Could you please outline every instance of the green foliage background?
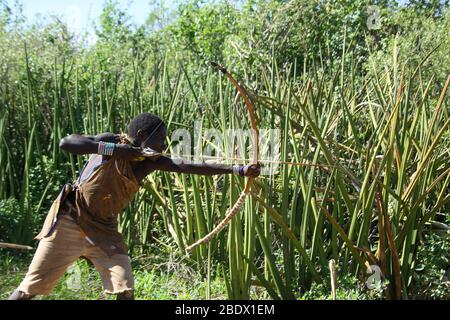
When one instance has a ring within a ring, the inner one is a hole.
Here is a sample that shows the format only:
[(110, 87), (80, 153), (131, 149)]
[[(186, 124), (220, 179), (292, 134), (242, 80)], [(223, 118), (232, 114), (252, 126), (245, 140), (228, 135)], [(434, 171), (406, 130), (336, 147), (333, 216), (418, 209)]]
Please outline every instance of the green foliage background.
[[(31, 24), (24, 18), (20, 3), (0, 0), (0, 241), (30, 244), (60, 188), (77, 177), (85, 159), (60, 152), (58, 145), (60, 139), (70, 133), (96, 134), (103, 131), (118, 132), (125, 129), (128, 121), (139, 112), (150, 111), (163, 116), (173, 129), (190, 126), (198, 118), (211, 125), (218, 125), (212, 100), (222, 105), (230, 103), (233, 90), (213, 81), (207, 61), (217, 61), (228, 67), (255, 93), (282, 100), (287, 90), (283, 83), (291, 81), (295, 88), (305, 89), (307, 81), (311, 80), (314, 87), (310, 93), (318, 108), (323, 105), (342, 106), (347, 93), (357, 94), (368, 79), (381, 78), (374, 90), (391, 102), (398, 87), (398, 74), (412, 79), (407, 84), (414, 113), (420, 108), (428, 110), (436, 104), (449, 74), (450, 14), (447, 1), (410, 1), (405, 4), (389, 1), (344, 0), (240, 1), (180, 1), (173, 11), (166, 8), (163, 1), (152, 3), (146, 24), (134, 26), (126, 10), (113, 1), (105, 1), (103, 12), (95, 26), (96, 43), (88, 46), (87, 35), (73, 35), (57, 16)], [(272, 190), (285, 186), (290, 191), (277, 198), (267, 199), (287, 220), (307, 250), (324, 281), (316, 284), (308, 273), (289, 278), (289, 267), (300, 263), (299, 269), (306, 269), (304, 262), (279, 230), (270, 227), (269, 217), (264, 222), (264, 231), (273, 233), (273, 258), (280, 273), (279, 279), (273, 273), (268, 256), (259, 243), (255, 245), (255, 262), (268, 281), (267, 285), (251, 278), (250, 267), (238, 254), (235, 261), (228, 257), (231, 250), (223, 233), (217, 243), (218, 249), (199, 249), (190, 263), (210, 281), (213, 266), (224, 266), (220, 274), (227, 285), (227, 293), (229, 298), (248, 298), (251, 285), (276, 289), (281, 298), (325, 298), (329, 289), (322, 250), (313, 246), (315, 237), (338, 239), (327, 220), (322, 235), (298, 233), (300, 223), (287, 209), (289, 197), (300, 208), (315, 198), (311, 190), (307, 199), (295, 199), (297, 179), (287, 174), (282, 183), (268, 181), (261, 189)], [(220, 181), (224, 193), (217, 195), (221, 204), (210, 208), (211, 198), (192, 199), (183, 197), (179, 190), (165, 189), (173, 181), (182, 181), (186, 192), (196, 191), (202, 194), (216, 182), (186, 176), (174, 177), (163, 175), (150, 178), (146, 192), (125, 211), (121, 226), (133, 254), (152, 253), (155, 238), (169, 246), (182, 246), (199, 232), (182, 234), (177, 227), (177, 212), (187, 212), (210, 229), (218, 214), (222, 214), (239, 190), (225, 187), (233, 181)], [(448, 255), (439, 248), (448, 248), (448, 234), (435, 234), (426, 229), (426, 239), (410, 240), (421, 246), (412, 250), (411, 277), (404, 279), (410, 291), (402, 297), (444, 298), (448, 291), (444, 284), (448, 271)], [(364, 154), (364, 144), (376, 133), (362, 130), (369, 122), (366, 115), (360, 116), (355, 113), (349, 123), (337, 126), (335, 140)], [(266, 105), (262, 126), (291, 130), (289, 115), (276, 116)], [(381, 17), (379, 29), (368, 29), (369, 6), (377, 6)], [(439, 162), (450, 144), (450, 135), (447, 129), (434, 152)], [(420, 206), (424, 216), (443, 197), (436, 190)], [(438, 214), (428, 218), (448, 224), (449, 203), (443, 202)], [(306, 176), (325, 190), (328, 177), (313, 171)], [(353, 268), (342, 275), (342, 283), (354, 283), (358, 272), (352, 260)], [(386, 196), (389, 212), (395, 220), (397, 198)], [(434, 135), (449, 114), (445, 98), (442, 119), (436, 122)], [(348, 211), (340, 222), (347, 232), (351, 217)], [(368, 169), (363, 165), (353, 167), (363, 179)], [(325, 254), (336, 256), (338, 247), (330, 244)], [(290, 157), (295, 155), (295, 142), (287, 142)], [(448, 178), (437, 185), (448, 194)], [(230, 234), (237, 234), (241, 224), (232, 224)], [(350, 159), (350, 155), (330, 145), (332, 151), (342, 152), (340, 156)], [(320, 125), (326, 122), (318, 113), (313, 120)], [(429, 186), (425, 182), (413, 192), (421, 193)], [(427, 132), (421, 131), (417, 141), (426, 141)], [(369, 298), (356, 291), (347, 296)], [(424, 112), (420, 117), (426, 127), (428, 119)], [(312, 151), (305, 159), (318, 159)], [(325, 100), (325, 89), (327, 85), (331, 94)], [(346, 261), (348, 254), (346, 250), (339, 258)], [(296, 124), (308, 126), (303, 117)], [(433, 181), (432, 166), (426, 174)], [(232, 118), (221, 113), (222, 122)], [(369, 220), (374, 231), (378, 222)], [(413, 173), (411, 164), (403, 172)], [(233, 263), (244, 267), (233, 271)], [(255, 213), (248, 208), (248, 220)], [(428, 288), (422, 288), (426, 282), (434, 283)], [(300, 287), (300, 294), (294, 291), (291, 287)], [(361, 136), (353, 135), (360, 128)], [(208, 265), (201, 264), (207, 258)]]

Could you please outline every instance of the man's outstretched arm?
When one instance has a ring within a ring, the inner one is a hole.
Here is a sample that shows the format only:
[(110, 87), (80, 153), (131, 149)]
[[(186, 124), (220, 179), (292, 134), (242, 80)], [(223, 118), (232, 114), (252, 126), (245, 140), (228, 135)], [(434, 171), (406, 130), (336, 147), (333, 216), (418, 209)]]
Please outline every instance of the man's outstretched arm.
[[(153, 162), (147, 160), (149, 169), (150, 172), (156, 170), (167, 171), (171, 172), (204, 175), (233, 174), (233, 166), (229, 165), (221, 164), (211, 164), (194, 162), (183, 160), (179, 160), (175, 161), (169, 158), (165, 157), (160, 157), (157, 161)], [(260, 170), (259, 166), (252, 165), (248, 165), (243, 168), (243, 175), (248, 176), (257, 176), (260, 174)]]

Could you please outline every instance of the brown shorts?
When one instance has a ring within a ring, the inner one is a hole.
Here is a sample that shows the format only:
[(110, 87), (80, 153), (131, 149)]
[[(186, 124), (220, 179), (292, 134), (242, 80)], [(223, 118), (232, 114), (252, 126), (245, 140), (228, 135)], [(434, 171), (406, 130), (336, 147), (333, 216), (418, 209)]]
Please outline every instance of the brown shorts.
[(100, 274), (105, 292), (111, 294), (116, 294), (132, 290), (134, 289), (134, 279), (132, 273), (129, 257), (127, 255), (117, 254), (109, 256), (101, 249), (91, 244), (79, 227), (69, 215), (60, 215), (58, 223), (51, 236), (41, 239), (28, 271), (24, 279), (17, 289), (29, 295), (45, 295), (50, 293), (59, 280), (73, 263), (80, 257), (84, 257), (91, 261)]

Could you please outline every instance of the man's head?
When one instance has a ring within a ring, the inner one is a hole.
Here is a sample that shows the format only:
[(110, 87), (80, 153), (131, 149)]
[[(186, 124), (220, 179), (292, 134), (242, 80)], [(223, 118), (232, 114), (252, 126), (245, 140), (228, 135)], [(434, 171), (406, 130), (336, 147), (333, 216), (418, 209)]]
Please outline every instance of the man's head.
[(154, 150), (159, 152), (163, 152), (166, 148), (165, 142), (167, 134), (166, 124), (158, 117), (152, 114), (148, 113), (142, 113), (137, 116), (129, 123), (128, 128), (128, 135), (133, 141), (133, 146), (144, 148), (148, 147)]

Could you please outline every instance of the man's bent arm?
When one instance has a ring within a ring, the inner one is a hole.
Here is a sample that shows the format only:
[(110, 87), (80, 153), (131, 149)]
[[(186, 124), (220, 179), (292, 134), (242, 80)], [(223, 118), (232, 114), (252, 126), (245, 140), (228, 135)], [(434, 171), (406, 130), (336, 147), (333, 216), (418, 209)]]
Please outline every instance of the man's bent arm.
[(77, 155), (90, 154), (94, 154), (98, 152), (98, 142), (102, 141), (109, 142), (115, 142), (117, 135), (112, 133), (104, 133), (94, 136), (88, 136), (76, 134), (72, 134), (60, 140), (59, 147), (64, 150)]

